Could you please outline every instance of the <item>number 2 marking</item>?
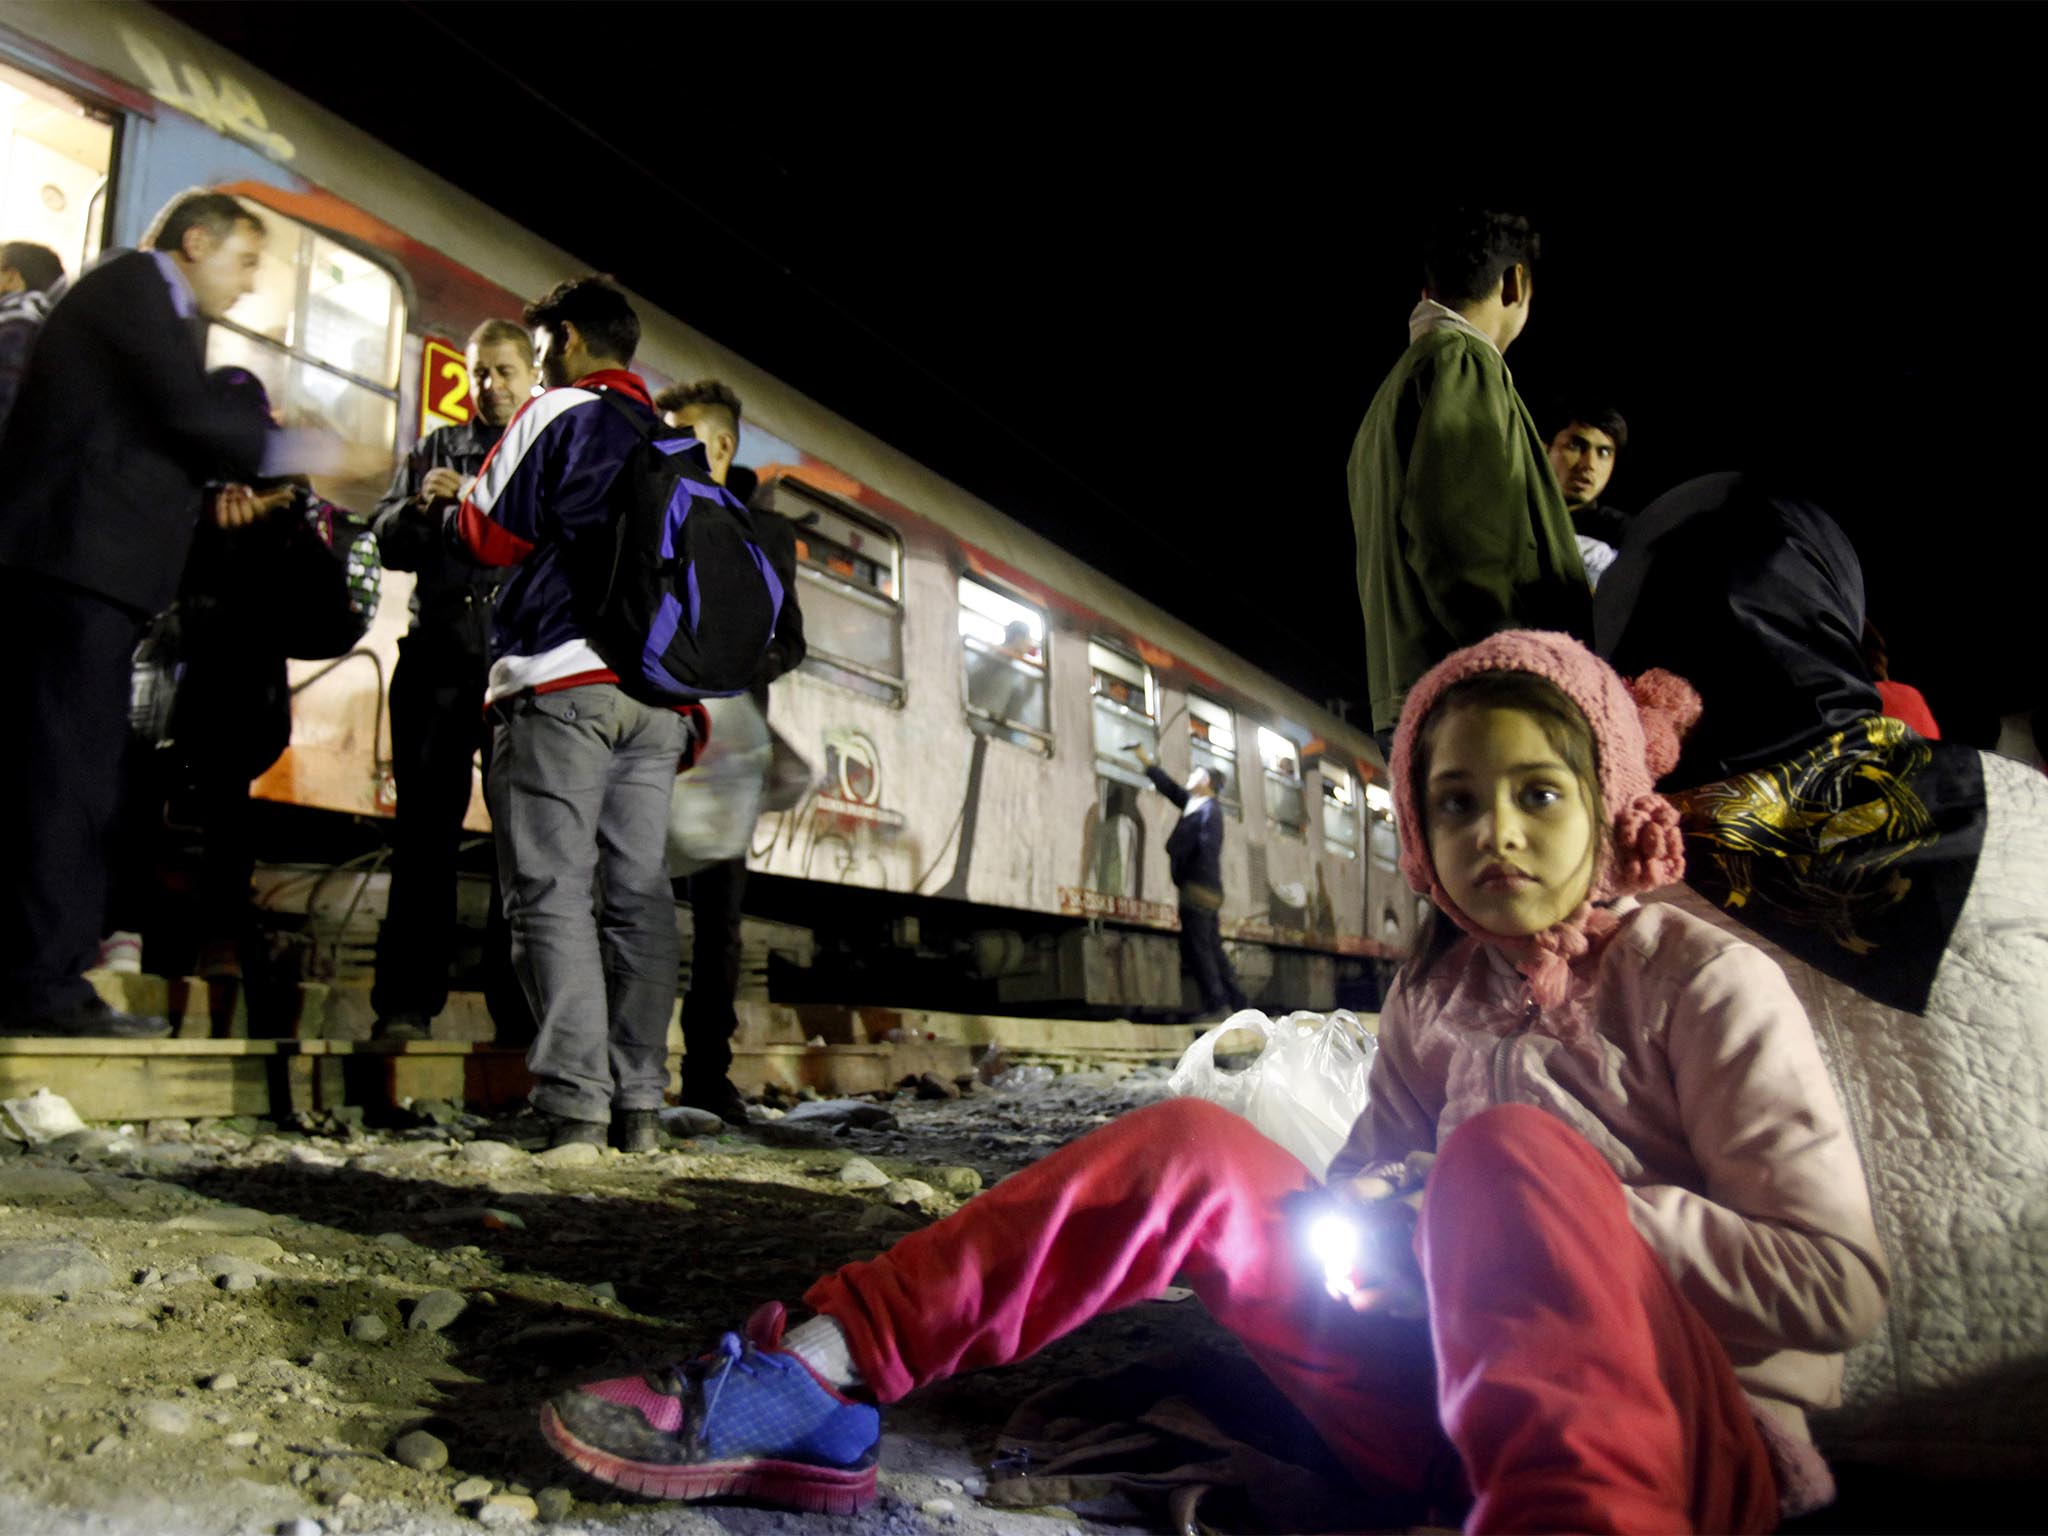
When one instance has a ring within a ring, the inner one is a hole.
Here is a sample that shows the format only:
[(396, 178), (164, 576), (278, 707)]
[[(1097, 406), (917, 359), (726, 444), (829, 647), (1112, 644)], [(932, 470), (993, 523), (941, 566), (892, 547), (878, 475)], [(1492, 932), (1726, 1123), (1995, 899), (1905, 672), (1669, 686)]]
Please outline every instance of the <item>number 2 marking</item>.
[(457, 423), (469, 420), (470, 412), (463, 402), (470, 389), (470, 383), (465, 364), (459, 361), (450, 360), (443, 363), (439, 371), (441, 379), (453, 381), (434, 406), (435, 413)]

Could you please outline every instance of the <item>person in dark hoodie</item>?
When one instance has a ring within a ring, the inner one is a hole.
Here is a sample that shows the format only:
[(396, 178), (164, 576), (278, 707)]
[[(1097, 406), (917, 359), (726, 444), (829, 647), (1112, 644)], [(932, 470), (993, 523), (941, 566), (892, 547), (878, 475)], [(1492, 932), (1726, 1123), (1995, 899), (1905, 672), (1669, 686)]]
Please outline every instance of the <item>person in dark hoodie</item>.
[[(397, 788), (395, 851), (387, 916), (380, 932), (372, 1000), (378, 1039), (421, 1039), (446, 1004), (456, 935), (457, 856), (479, 752), (488, 775), (490, 730), (483, 716), (491, 610), (506, 569), (467, 563), (449, 548), (441, 526), (442, 510), (458, 502), (537, 381), (530, 335), (512, 320), (490, 319), (477, 326), (466, 346), (474, 413), (468, 421), (438, 429), (422, 438), (401, 464), (378, 508), (375, 526), (384, 567), (415, 572), (411, 627), (402, 641), (390, 691), (393, 767)], [(534, 1037), (533, 1018), (511, 967), (509, 934), (494, 878), (486, 930), (485, 995), (499, 1042), (524, 1045)]]
[[(243, 978), (258, 955), (248, 902), (256, 857), (249, 787), (284, 751), (291, 737), (291, 693), (286, 659), (322, 660), (347, 654), (373, 620), (380, 586), (374, 542), (365, 523), (316, 495), (303, 476), (252, 481), (259, 516), (247, 526), (232, 529), (200, 524), (169, 620), (182, 672), (170, 714), (168, 764), (172, 793), (203, 833), (193, 912), (199, 943), (198, 974)], [(273, 417), (266, 386), (248, 369), (226, 366), (207, 375), (216, 393), (261, 422)]]
[(1823, 1422), (1831, 1452), (1844, 1461), (1948, 1475), (2039, 1475), (2048, 1470), (2048, 1295), (2037, 1281), (2048, 1246), (2048, 1136), (2039, 1128), (2048, 1090), (2048, 781), (2026, 765), (1957, 743), (1929, 740), (1884, 713), (1861, 651), (1866, 589), (1851, 541), (1821, 508), (1766, 477), (1719, 473), (1681, 485), (1645, 509), (1594, 604), (1599, 648), (1625, 676), (1660, 666), (1690, 679), (1705, 707), (1662, 789), (1680, 811), (1688, 858), (1677, 902), (1764, 949), (1793, 981), (1852, 1115), (1895, 1282), (1890, 1326), (1851, 1358), (1843, 1408)]

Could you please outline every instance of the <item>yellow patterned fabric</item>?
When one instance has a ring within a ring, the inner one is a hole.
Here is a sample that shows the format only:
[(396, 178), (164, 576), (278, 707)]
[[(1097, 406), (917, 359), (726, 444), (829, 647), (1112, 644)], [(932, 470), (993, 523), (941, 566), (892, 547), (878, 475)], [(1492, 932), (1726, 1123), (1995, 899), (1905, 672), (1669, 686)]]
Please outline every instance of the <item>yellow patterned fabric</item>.
[(1688, 881), (1745, 924), (1773, 938), (1817, 966), (1894, 1005), (1919, 1012), (1967, 887), (1982, 840), (1982, 792), (1973, 754), (1947, 753), (1896, 719), (1872, 714), (1782, 762), (1668, 796), (1679, 809), (1687, 842)]

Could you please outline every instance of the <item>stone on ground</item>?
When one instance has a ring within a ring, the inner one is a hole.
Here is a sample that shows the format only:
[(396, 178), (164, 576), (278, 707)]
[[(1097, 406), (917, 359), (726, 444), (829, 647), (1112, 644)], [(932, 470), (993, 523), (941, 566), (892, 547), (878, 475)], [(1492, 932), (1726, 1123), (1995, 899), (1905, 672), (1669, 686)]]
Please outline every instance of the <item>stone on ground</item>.
[(430, 1292), (417, 1300), (406, 1323), (409, 1331), (440, 1331), (455, 1321), (468, 1306), (462, 1294), (449, 1290), (443, 1289)]
[(441, 1470), (447, 1463), (449, 1455), (447, 1446), (435, 1436), (423, 1430), (415, 1430), (400, 1436), (393, 1442), (391, 1454), (396, 1461), (415, 1470), (429, 1473)]
[(115, 1283), (113, 1272), (88, 1249), (76, 1242), (33, 1242), (8, 1245), (0, 1249), (0, 1295), (52, 1296), (108, 1287)]

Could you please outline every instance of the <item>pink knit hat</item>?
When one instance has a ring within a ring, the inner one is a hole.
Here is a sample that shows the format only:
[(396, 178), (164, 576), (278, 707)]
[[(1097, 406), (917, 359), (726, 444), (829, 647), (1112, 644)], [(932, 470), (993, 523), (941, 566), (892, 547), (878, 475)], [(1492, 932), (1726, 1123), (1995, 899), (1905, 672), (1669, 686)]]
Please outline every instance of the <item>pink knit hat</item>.
[[(1414, 889), (1426, 895), (1459, 926), (1515, 954), (1537, 1003), (1548, 1008), (1563, 998), (1570, 962), (1613, 928), (1615, 919), (1602, 908), (1615, 899), (1677, 882), (1685, 866), (1677, 810), (1652, 787), (1678, 760), (1680, 740), (1700, 716), (1701, 699), (1685, 680), (1658, 669), (1628, 683), (1577, 640), (1562, 633), (1508, 630), (1454, 653), (1423, 676), (1407, 694), (1389, 767), (1401, 840), (1401, 868)], [(1604, 808), (1612, 833), (1612, 850), (1596, 869), (1586, 903), (1552, 929), (1522, 939), (1489, 933), (1472, 922), (1445, 893), (1431, 859), (1414, 784), (1414, 752), (1422, 725), (1449, 686), (1479, 673), (1527, 672), (1554, 684), (1584, 715), (1595, 741)]]

